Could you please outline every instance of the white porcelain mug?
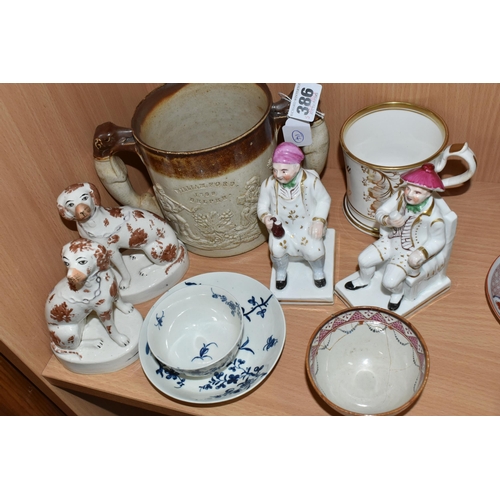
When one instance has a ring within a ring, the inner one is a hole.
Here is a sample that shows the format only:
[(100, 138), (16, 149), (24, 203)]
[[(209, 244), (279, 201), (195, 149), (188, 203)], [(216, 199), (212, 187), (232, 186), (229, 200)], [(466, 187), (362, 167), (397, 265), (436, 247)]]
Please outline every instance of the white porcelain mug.
[(343, 150), (346, 172), (347, 190), (344, 200), (344, 213), (349, 222), (360, 231), (377, 236), (379, 232), (377, 223), (374, 218), (376, 210), (403, 184), (400, 175), (425, 163), (433, 163), (437, 172), (441, 172), (450, 157), (458, 157), (465, 163), (466, 171), (460, 174), (442, 179), (446, 188), (455, 187), (464, 183), (474, 175), (477, 165), (474, 153), (466, 143), (447, 146), (449, 134), (447, 125), (442, 118), (430, 110), (410, 103), (398, 102), (387, 102), (367, 107), (353, 114), (344, 123), (340, 133), (340, 142)]

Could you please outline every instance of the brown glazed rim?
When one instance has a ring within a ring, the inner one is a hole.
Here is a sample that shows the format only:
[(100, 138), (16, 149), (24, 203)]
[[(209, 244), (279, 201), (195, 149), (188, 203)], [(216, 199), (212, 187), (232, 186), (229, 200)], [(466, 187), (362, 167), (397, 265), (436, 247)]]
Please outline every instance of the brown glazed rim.
[[(365, 165), (376, 170), (393, 170), (395, 171), (416, 168), (432, 160), (443, 151), (448, 143), (449, 133), (448, 128), (445, 122), (439, 115), (428, 109), (414, 104), (405, 102), (392, 101), (377, 104), (366, 107), (352, 114), (344, 123), (340, 131), (340, 141), (342, 148), (350, 157), (361, 165)], [(444, 130), (445, 136), (443, 142), (439, 150), (435, 152), (432, 156), (414, 164), (395, 166), (385, 166), (370, 163), (355, 156), (346, 145), (343, 138), (347, 130), (359, 119), (369, 114), (386, 109), (399, 109), (412, 111), (426, 116), (436, 123), (440, 129)]]
[(137, 106), (131, 121), (132, 132), (136, 142), (148, 150), (159, 154), (163, 154), (188, 156), (216, 150), (225, 147), (238, 141), (247, 136), (255, 130), (260, 127), (262, 123), (266, 120), (270, 112), (273, 103), (271, 92), (266, 84), (258, 83), (249, 85), (256, 85), (262, 89), (267, 97), (268, 105), (260, 120), (251, 128), (244, 133), (230, 140), (212, 147), (190, 151), (169, 151), (153, 147), (141, 140), (135, 130), (140, 114), (144, 113), (143, 120), (147, 116), (148, 112), (154, 108), (157, 103), (152, 100), (159, 96), (158, 101), (159, 103), (163, 94), (168, 95), (170, 89), (173, 94), (188, 84), (170, 84), (166, 83), (158, 87), (146, 95)]
[[(430, 360), (428, 348), (422, 336), (414, 326), (403, 317), (393, 312), (381, 308), (369, 306), (361, 306), (344, 309), (333, 314), (326, 319), (316, 328), (309, 341), (306, 353), (306, 369), (309, 380), (317, 393), (325, 403), (339, 413), (349, 416), (385, 416), (398, 415), (414, 404), (420, 396), (427, 382), (430, 369)], [(368, 310), (380, 312), (395, 318), (403, 323), (414, 332), (423, 347), (426, 363), (424, 378), (418, 391), (405, 403), (399, 407), (386, 412), (375, 414), (363, 414), (344, 409), (331, 401), (325, 396), (315, 382), (309, 366), (309, 356), (314, 339), (324, 325), (340, 315), (357, 310)]]

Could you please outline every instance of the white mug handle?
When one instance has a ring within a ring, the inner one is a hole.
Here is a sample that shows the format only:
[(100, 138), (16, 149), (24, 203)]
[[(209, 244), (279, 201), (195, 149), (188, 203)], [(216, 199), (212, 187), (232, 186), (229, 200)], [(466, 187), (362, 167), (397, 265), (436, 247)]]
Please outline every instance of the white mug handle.
[(455, 144), (448, 146), (442, 154), (437, 160), (435, 166), (435, 171), (440, 172), (442, 171), (450, 157), (458, 157), (464, 160), (467, 166), (467, 170), (463, 173), (458, 175), (443, 179), (441, 180), (446, 188), (459, 186), (470, 179), (474, 174), (476, 170), (477, 164), (475, 156), (473, 152), (469, 147), (467, 143), (463, 144)]

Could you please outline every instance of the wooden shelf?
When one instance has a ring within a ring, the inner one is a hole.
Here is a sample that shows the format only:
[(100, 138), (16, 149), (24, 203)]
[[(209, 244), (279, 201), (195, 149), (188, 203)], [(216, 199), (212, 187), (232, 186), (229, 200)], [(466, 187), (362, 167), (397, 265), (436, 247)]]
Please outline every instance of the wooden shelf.
[[(500, 234), (500, 221), (492, 215), (478, 222), (475, 207), (493, 207), (499, 195), (499, 186), (491, 184), (474, 182), (457, 193), (445, 196), (445, 200), (458, 216), (458, 229), (448, 274), (452, 281), (452, 288), (443, 296), (408, 318), (424, 337), (430, 352), (430, 377), (420, 400), (408, 411), (407, 415), (495, 415), (500, 413), (500, 326), (488, 306), (484, 288), (485, 278), (490, 265), (497, 256), (496, 235)], [(308, 382), (305, 369), (306, 348), (314, 329), (332, 312), (344, 309), (345, 305), (336, 297), (334, 306), (283, 306), (287, 327), (287, 338), (282, 356), (274, 370), (260, 386), (250, 393), (228, 403), (209, 405), (189, 405), (172, 399), (157, 391), (143, 373), (139, 360), (126, 369), (112, 374), (89, 376), (71, 374), (53, 356), (42, 374), (54, 384), (166, 414), (177, 413), (193, 415), (327, 415), (336, 413), (322, 403)], [(323, 180), (333, 199), (329, 225), (336, 229), (337, 239), (335, 280), (339, 280), (355, 271), (358, 253), (374, 239), (361, 233), (350, 225), (342, 213), (343, 181), (341, 169), (331, 168), (325, 172)], [(187, 277), (210, 271), (244, 272), (269, 287), (270, 266), (266, 244), (251, 252), (228, 259), (205, 258), (190, 254), (191, 262)], [(138, 306), (144, 316), (155, 301)]]
[[(63, 189), (74, 182), (90, 181), (100, 187), (103, 206), (118, 205), (104, 189), (95, 171), (92, 156), (92, 140), (96, 125), (108, 121), (128, 127), (136, 105), (157, 84), (4, 84), (0, 86), (0, 105), (3, 119), (0, 123), (0, 200), (2, 235), (0, 250), (0, 352), (67, 414), (88, 415), (126, 414), (131, 409), (169, 414), (218, 415), (328, 415), (331, 411), (323, 405), (307, 381), (305, 367), (306, 348), (313, 331), (326, 316), (345, 307), (337, 297), (334, 306), (283, 306), (287, 325), (287, 339), (280, 361), (265, 381), (252, 392), (224, 404), (196, 406), (179, 403), (158, 392), (147, 379), (139, 362), (115, 374), (81, 377), (65, 370), (52, 355), (43, 312), (46, 297), (65, 271), (59, 257), (62, 246), (77, 235), (75, 227), (61, 220), (54, 202)], [(341, 209), (346, 186), (338, 135), (345, 118), (365, 106), (386, 101), (407, 101), (432, 109), (446, 120), (450, 131), (449, 144), (467, 141), (478, 158), (477, 173), (468, 184), (445, 193), (446, 203), (458, 214), (458, 227), (448, 274), (452, 282), (450, 291), (409, 318), (424, 337), (430, 352), (430, 377), (420, 400), (408, 411), (409, 415), (500, 415), (500, 325), (486, 302), (484, 283), (490, 265), (500, 253), (500, 218), (496, 215), (500, 190), (500, 169), (496, 168), (500, 154), (500, 84), (324, 84), (321, 101), (330, 133), (330, 152), (323, 180), (333, 199), (328, 224), (336, 230), (335, 281), (354, 273), (358, 255), (373, 239), (350, 226)], [(252, 252), (223, 260), (192, 255), (187, 277), (220, 270), (245, 273), (269, 287), (270, 265), (266, 243)], [(123, 159), (130, 165), (129, 174), (132, 182), (140, 191), (149, 188), (147, 176), (134, 154)], [(274, 83), (269, 85), (274, 98), (293, 89), (293, 83)], [(144, 316), (153, 302), (139, 306)]]

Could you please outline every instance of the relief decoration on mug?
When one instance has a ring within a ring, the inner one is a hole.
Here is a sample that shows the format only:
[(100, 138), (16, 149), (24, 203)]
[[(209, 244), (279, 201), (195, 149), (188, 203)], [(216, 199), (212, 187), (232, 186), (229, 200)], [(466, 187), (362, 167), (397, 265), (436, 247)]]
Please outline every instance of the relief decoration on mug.
[[(259, 195), (261, 181), (258, 176), (253, 176), (247, 182), (236, 199), (237, 205), (244, 206), (239, 215), (239, 220), (235, 220), (235, 215), (230, 208), (223, 210), (206, 210), (211, 205), (218, 206), (231, 200), (220, 189), (238, 189), (235, 182), (228, 183), (218, 182), (212, 186), (210, 182), (192, 184), (184, 190), (191, 191), (192, 195), (189, 199), (191, 207), (186, 206), (168, 196), (161, 185), (156, 182), (153, 186), (156, 197), (168, 222), (172, 225), (178, 236), (185, 244), (191, 244), (201, 249), (223, 248), (228, 249), (234, 248), (242, 243), (251, 242), (262, 234), (257, 221), (257, 203)], [(187, 213), (192, 222), (188, 221), (182, 213)]]
[(371, 169), (367, 167), (361, 166), (361, 169), (365, 175), (362, 181), (363, 185), (368, 189), (363, 194), (364, 201), (369, 204), (369, 208), (367, 210), (367, 215), (374, 216), (377, 209), (398, 190), (403, 183), (400, 177), (399, 173), (383, 172)]

